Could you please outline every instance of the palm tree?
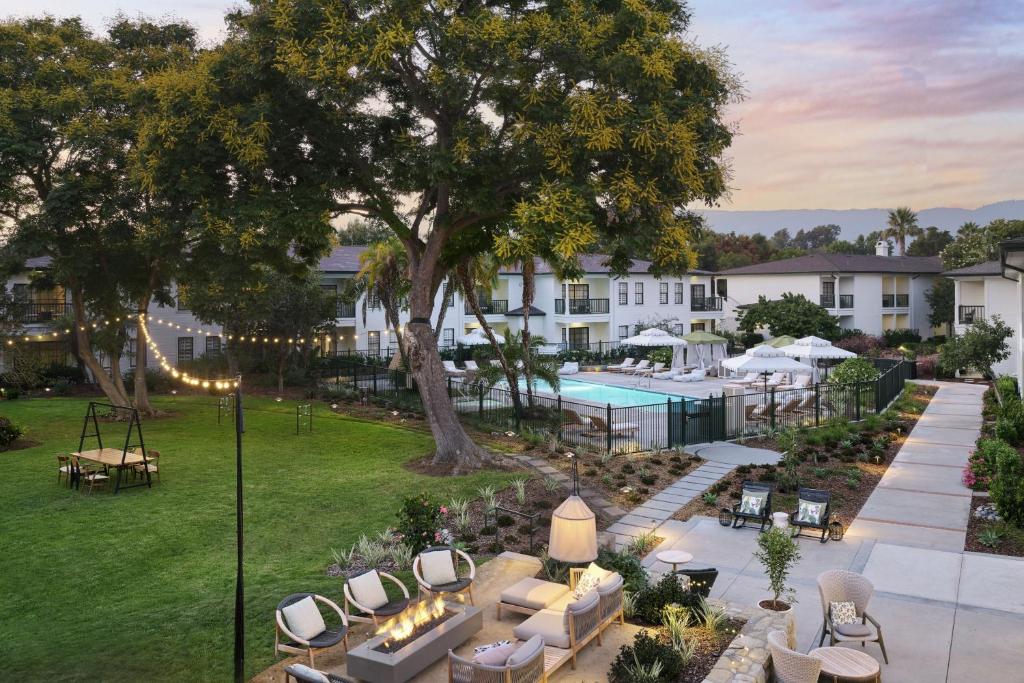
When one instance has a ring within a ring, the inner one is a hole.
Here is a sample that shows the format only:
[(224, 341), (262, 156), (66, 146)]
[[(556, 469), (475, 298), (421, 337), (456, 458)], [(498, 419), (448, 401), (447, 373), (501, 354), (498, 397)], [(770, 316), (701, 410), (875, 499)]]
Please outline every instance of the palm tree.
[(917, 237), (923, 233), (922, 229), (918, 226), (916, 214), (908, 207), (899, 207), (888, 212), (887, 228), (882, 232), (882, 236), (886, 238), (892, 237), (896, 240), (900, 256), (906, 255), (906, 245), (907, 237)]
[(400, 329), (399, 310), (402, 301), (408, 296), (411, 286), (408, 274), (408, 264), (407, 255), (403, 245), (397, 238), (393, 237), (387, 240), (372, 244), (360, 257), (360, 269), (353, 279), (348, 295), (353, 296), (363, 294), (362, 313), (365, 325), (368, 303), (372, 299), (378, 300), (385, 312), (385, 324), (395, 331), (400, 358), (404, 367), (408, 367), (406, 349)]

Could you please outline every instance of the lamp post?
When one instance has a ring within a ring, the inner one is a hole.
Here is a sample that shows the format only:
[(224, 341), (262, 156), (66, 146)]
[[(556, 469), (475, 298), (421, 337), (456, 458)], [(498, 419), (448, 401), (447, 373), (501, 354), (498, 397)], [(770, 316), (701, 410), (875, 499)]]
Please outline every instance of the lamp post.
[(548, 556), (558, 561), (570, 563), (584, 563), (596, 560), (597, 554), (596, 517), (579, 495), (578, 480), (578, 463), (575, 455), (570, 454), (572, 465), (573, 488), (569, 497), (553, 511), (549, 541)]
[(236, 461), (236, 581), (234, 619), (234, 683), (244, 683), (244, 587), (243, 564), (243, 528), (242, 437), (244, 429), (242, 405), (241, 374), (237, 378), (235, 391)]

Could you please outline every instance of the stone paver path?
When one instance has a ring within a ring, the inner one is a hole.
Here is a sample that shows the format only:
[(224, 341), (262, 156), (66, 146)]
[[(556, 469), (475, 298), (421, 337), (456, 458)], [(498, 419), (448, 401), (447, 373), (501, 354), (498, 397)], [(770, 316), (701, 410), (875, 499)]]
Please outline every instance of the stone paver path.
[(961, 475), (980, 432), (983, 385), (936, 382), (939, 389), (878, 485), (846, 533), (853, 537), (868, 537), (883, 542), (922, 547), (958, 553), (963, 550), (970, 510), (972, 492), (961, 483)]

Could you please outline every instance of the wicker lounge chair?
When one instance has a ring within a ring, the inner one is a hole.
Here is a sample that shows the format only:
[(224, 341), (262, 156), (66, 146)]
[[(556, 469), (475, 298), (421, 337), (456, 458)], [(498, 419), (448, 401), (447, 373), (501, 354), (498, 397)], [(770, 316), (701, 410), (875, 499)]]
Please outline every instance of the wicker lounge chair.
[(316, 670), (301, 664), (294, 664), (284, 668), (285, 676), (285, 683), (290, 683), (294, 680), (298, 683), (354, 683), (351, 679), (331, 673)]
[[(840, 642), (851, 642), (860, 641), (863, 647), (867, 641), (878, 642), (886, 665), (888, 661), (880, 624), (866, 611), (873, 593), (873, 586), (867, 578), (854, 572), (836, 569), (824, 572), (817, 577), (817, 581), (822, 605), (824, 622), (822, 634), (819, 645), (823, 643), (826, 633), (830, 638), (830, 645)], [(837, 602), (853, 602), (858, 621), (850, 624), (833, 624), (831, 604)]]
[(789, 647), (786, 632), (779, 630), (768, 633), (768, 646), (772, 659), (772, 667), (777, 683), (817, 683), (820, 674), (821, 660), (795, 651)]
[[(760, 531), (764, 531), (766, 526), (770, 523), (772, 507), (772, 485), (768, 483), (749, 481), (742, 482), (741, 502), (734, 505), (731, 511), (733, 528), (742, 528), (749, 519), (760, 524)], [(756, 505), (759, 501), (760, 505)]]
[(605, 419), (597, 416), (590, 416), (589, 419), (593, 428), (593, 432), (600, 434), (606, 434), (610, 433), (617, 436), (622, 436), (635, 433), (638, 427), (635, 423), (615, 423), (609, 426)]
[(517, 650), (511, 654), (503, 665), (490, 665), (459, 657), (449, 650), (448, 657), (450, 683), (542, 683), (547, 681), (545, 670), (545, 644), (543, 638), (538, 635), (521, 644)]
[[(469, 555), (465, 552), (451, 546), (432, 546), (424, 549), (413, 561), (412, 571), (419, 587), (419, 592), (428, 597), (433, 594), (441, 594), (458, 595), (464, 597), (468, 595), (469, 603), (473, 604), (472, 584), (475, 579), (476, 567)], [(468, 575), (459, 576), (460, 557), (468, 566)]]
[[(343, 643), (347, 652), (348, 646), (348, 619), (340, 607), (326, 597), (311, 593), (295, 593), (284, 598), (277, 607), (275, 615), (275, 657), (281, 652), (292, 654), (306, 654), (309, 659), (309, 667), (315, 667), (315, 652)], [(316, 603), (324, 604), (333, 610), (340, 618), (341, 624), (333, 629), (327, 627)]]
[[(350, 621), (377, 624), (403, 611), (410, 604), (410, 594), (405, 585), (397, 578), (390, 574), (373, 569), (367, 569), (352, 576), (343, 586), (345, 601), (345, 613)], [(393, 600), (388, 599), (381, 578), (386, 578), (401, 589), (403, 597)], [(350, 606), (354, 606), (360, 613), (351, 614)]]
[(613, 372), (623, 372), (630, 368), (632, 368), (635, 362), (635, 359), (631, 357), (627, 357), (620, 363), (616, 365), (609, 365), (607, 368), (608, 371)]
[(799, 488), (798, 497), (798, 509), (790, 514), (789, 522), (793, 530), (791, 536), (798, 537), (804, 529), (816, 529), (821, 531), (820, 543), (826, 543), (828, 538), (831, 508), (831, 493), (825, 490), (806, 488)]

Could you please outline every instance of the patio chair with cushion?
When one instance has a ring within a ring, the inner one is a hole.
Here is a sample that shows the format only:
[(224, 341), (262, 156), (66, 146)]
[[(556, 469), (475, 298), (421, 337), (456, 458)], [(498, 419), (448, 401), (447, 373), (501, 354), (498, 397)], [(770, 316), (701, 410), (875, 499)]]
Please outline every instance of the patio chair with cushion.
[(819, 646), (824, 640), (826, 633), (830, 638), (830, 645), (834, 645), (838, 642), (851, 642), (860, 641), (863, 647), (867, 641), (878, 642), (886, 665), (888, 660), (880, 625), (866, 610), (873, 594), (873, 585), (866, 577), (851, 571), (836, 569), (824, 572), (817, 577), (817, 581), (823, 610), (824, 624)]
[[(275, 617), (275, 657), (281, 652), (292, 654), (306, 654), (309, 659), (309, 667), (315, 667), (315, 653), (343, 642), (346, 652), (348, 648), (348, 619), (340, 607), (326, 597), (311, 593), (295, 593), (284, 598), (277, 607)], [(341, 620), (341, 624), (334, 628), (328, 628), (317, 604), (321, 603), (332, 609)]]
[(155, 450), (150, 450), (146, 452), (146, 463), (135, 464), (132, 468), (133, 472), (133, 477), (143, 475), (148, 471), (151, 475), (156, 474), (157, 478), (160, 479), (160, 469), (158, 461), (161, 456), (160, 452)]
[(749, 519), (760, 524), (760, 531), (764, 531), (766, 525), (770, 523), (772, 506), (772, 485), (768, 483), (749, 481), (743, 481), (741, 492), (741, 500), (733, 506), (732, 511), (733, 521), (732, 528), (742, 528)]
[(314, 669), (302, 664), (294, 664), (284, 668), (285, 676), (285, 683), (290, 683), (294, 680), (298, 683), (354, 683), (351, 679), (331, 673), (321, 671)]
[[(390, 574), (373, 569), (367, 569), (349, 578), (343, 586), (345, 601), (345, 613), (350, 621), (378, 624), (381, 619), (385, 620), (401, 612), (409, 605), (410, 595), (405, 585), (397, 578)], [(386, 578), (401, 589), (403, 597), (393, 600), (389, 599), (380, 578)], [(350, 605), (355, 607), (362, 614), (351, 614)]]
[(809, 387), (811, 383), (811, 376), (806, 374), (802, 374), (794, 377), (792, 383), (780, 385), (776, 388), (786, 390), (801, 389), (805, 389)]
[(633, 367), (635, 359), (631, 357), (626, 357), (621, 363), (613, 365), (609, 365), (607, 368), (608, 371), (613, 372), (622, 372), (629, 368)]
[(767, 380), (766, 385), (769, 387), (778, 387), (786, 383), (788, 379), (788, 374), (784, 372), (776, 372)]
[(72, 479), (72, 468), (70, 455), (65, 454), (57, 454), (56, 457), (58, 462), (57, 477), (58, 484), (60, 483), (62, 478), (66, 478), (68, 485), (70, 486)]
[(101, 468), (87, 464), (82, 464), (80, 458), (74, 454), (70, 456), (72, 472), (72, 481), (76, 481), (80, 489), (83, 485), (87, 488), (87, 493), (91, 493), (97, 486), (103, 486), (107, 484), (110, 478)]
[(550, 607), (540, 610), (513, 628), (514, 635), (521, 640), (526, 640), (539, 635), (547, 646), (564, 650), (566, 658), (570, 659), (572, 668), (576, 669), (576, 660), (578, 652), (595, 637), (601, 643), (601, 622), (600, 597), (597, 590), (590, 590), (577, 600), (571, 591)]
[(545, 670), (545, 641), (537, 634), (517, 647), (513, 645), (495, 647), (477, 655), (471, 660), (460, 657), (449, 649), (448, 658), (450, 683), (542, 683), (547, 681)]
[(573, 375), (579, 373), (579, 362), (565, 362), (557, 371), (558, 375)]
[(584, 422), (580, 416), (575, 410), (562, 408), (563, 418), (561, 424), (561, 429), (566, 430), (583, 431), (587, 429), (588, 425)]
[(532, 615), (544, 609), (555, 609), (576, 597), (580, 597), (590, 590), (597, 590), (601, 602), (602, 628), (617, 619), (621, 622), (623, 618), (623, 599), (622, 594), (624, 583), (620, 574), (603, 569), (595, 563), (591, 563), (587, 568), (576, 567), (570, 568), (568, 585), (551, 582), (531, 577), (525, 578), (502, 591), (496, 606), (497, 619), (501, 620), (502, 610)]
[[(421, 593), (429, 597), (432, 594), (443, 594), (458, 595), (464, 597), (468, 594), (469, 603), (474, 605), (472, 587), (476, 572), (475, 564), (467, 553), (451, 546), (433, 546), (425, 549), (414, 559), (412, 570)], [(468, 567), (468, 574), (459, 577), (460, 558)]]
[(623, 436), (635, 433), (638, 428), (637, 424), (628, 422), (608, 424), (605, 419), (597, 416), (590, 416), (589, 419), (591, 423), (594, 433), (606, 435), (610, 433), (616, 436)]
[(748, 372), (743, 378), (735, 379), (731, 379), (728, 381), (732, 384), (744, 386), (753, 384), (757, 381), (759, 377), (759, 373), (755, 372)]
[(826, 543), (828, 538), (831, 508), (831, 492), (824, 490), (800, 487), (798, 491), (798, 505), (797, 510), (791, 513), (789, 521), (793, 531), (791, 535), (795, 538), (801, 534), (804, 529), (816, 529), (821, 531), (820, 543)]
[(465, 370), (472, 372), (478, 372), (480, 368), (477, 363), (473, 360), (466, 360), (464, 363)]
[(789, 647), (787, 634), (781, 630), (776, 630), (769, 633), (767, 638), (775, 679), (779, 683), (817, 683), (820, 674), (821, 660), (795, 651)]

